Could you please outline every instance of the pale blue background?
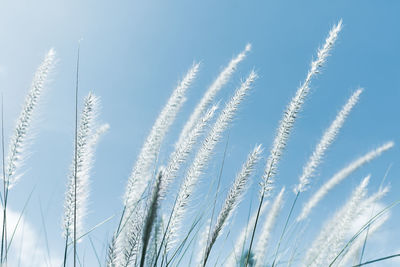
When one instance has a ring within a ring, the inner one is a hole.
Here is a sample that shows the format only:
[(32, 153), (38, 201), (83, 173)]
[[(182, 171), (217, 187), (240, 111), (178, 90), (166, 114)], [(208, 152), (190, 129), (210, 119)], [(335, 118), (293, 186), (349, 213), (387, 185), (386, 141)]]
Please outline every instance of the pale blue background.
[[(304, 163), (324, 130), (353, 91), (359, 86), (365, 88), (360, 101), (352, 113), (318, 171), (318, 185), (356, 157), (390, 140), (399, 142), (400, 132), (399, 116), (400, 112), (400, 25), (399, 20), (400, 2), (396, 1), (144, 1), (38, 1), (3, 1), (0, 6), (0, 89), (4, 94), (6, 136), (8, 140), (34, 72), (47, 50), (53, 46), (57, 52), (58, 63), (45, 96), (37, 122), (35, 144), (30, 148), (31, 156), (26, 162), (25, 174), (16, 188), (10, 194), (10, 206), (15, 210), (20, 210), (29, 192), (36, 186), (26, 216), (41, 232), (43, 227), (40, 217), (40, 202), (44, 211), (46, 227), (52, 256), (62, 256), (61, 219), (63, 200), (68, 169), (72, 158), (73, 146), (75, 63), (78, 40), (82, 38), (81, 51), (80, 99), (92, 89), (102, 100), (101, 121), (110, 123), (111, 129), (99, 144), (92, 176), (91, 206), (86, 225), (91, 226), (121, 210), (121, 199), (126, 181), (141, 146), (159, 112), (179, 79), (183, 76), (194, 60), (200, 60), (202, 64), (198, 78), (188, 93), (188, 98), (161, 151), (161, 161), (166, 159), (180, 128), (203, 92), (233, 56), (242, 50), (247, 42), (252, 43), (253, 49), (229, 83), (216, 98), (223, 103), (253, 67), (260, 75), (250, 96), (246, 99), (229, 131), (230, 137), (222, 187), (225, 191), (249, 151), (257, 143), (264, 144), (266, 157), (284, 108), (305, 76), (317, 47), (322, 44), (331, 26), (342, 17), (344, 28), (323, 72), (312, 84), (312, 91), (297, 122), (280, 165), (276, 187), (287, 186), (286, 203), (292, 202), (291, 189), (296, 182)], [(329, 195), (313, 214), (311, 225), (321, 225), (325, 215), (336, 209), (365, 175), (372, 173), (371, 192), (376, 190), (388, 166), (393, 165), (386, 181), (393, 186), (384, 203), (389, 203), (399, 198), (400, 153), (398, 143), (395, 148), (355, 173)], [(381, 234), (384, 246), (367, 254), (368, 259), (399, 252), (400, 231), (396, 223), (399, 219), (397, 206)], [(210, 180), (217, 175), (227, 135), (219, 146), (195, 199), (201, 199)], [(257, 183), (263, 167), (260, 163), (251, 189), (232, 229), (238, 229), (244, 222), (250, 196), (257, 197)], [(92, 237), (100, 252), (106, 242), (106, 234), (110, 234), (116, 226), (115, 220), (94, 231)], [(94, 266), (94, 256), (87, 241), (81, 245), (86, 254), (86, 266)], [(311, 240), (316, 231), (310, 231), (306, 238)]]

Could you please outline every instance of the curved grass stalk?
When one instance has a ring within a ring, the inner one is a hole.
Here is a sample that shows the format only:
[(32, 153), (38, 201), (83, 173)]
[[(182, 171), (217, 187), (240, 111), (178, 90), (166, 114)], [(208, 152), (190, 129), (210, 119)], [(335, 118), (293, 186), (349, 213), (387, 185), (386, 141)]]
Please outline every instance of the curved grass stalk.
[(303, 168), (303, 172), (299, 179), (300, 183), (298, 185), (294, 190), (295, 194), (306, 191), (308, 186), (310, 182), (310, 178), (314, 175), (316, 169), (320, 163), (325, 152), (333, 142), (344, 123), (347, 117), (354, 106), (358, 101), (359, 97), (363, 90), (359, 88), (349, 99), (337, 115), (335, 119), (329, 127), (324, 133), (320, 141), (316, 147), (308, 162)]
[[(258, 208), (258, 213), (260, 211), (264, 198), (268, 196), (273, 189), (274, 177), (277, 171), (278, 163), (283, 152), (297, 116), (310, 90), (310, 84), (313, 78), (319, 73), (327, 58), (335, 42), (342, 27), (342, 21), (340, 20), (331, 30), (322, 48), (317, 51), (317, 59), (311, 62), (311, 67), (307, 75), (305, 80), (298, 89), (285, 111), (282, 119), (278, 127), (276, 135), (267, 161), (262, 179), (262, 183), (260, 193), (260, 200)], [(248, 255), (250, 255), (255, 233), (257, 228), (258, 218), (257, 218), (253, 228)], [(248, 256), (245, 263), (245, 267), (248, 265)], [(275, 260), (272, 265), (274, 266)]]
[(185, 100), (185, 95), (187, 90), (194, 80), (197, 74), (200, 65), (196, 62), (191, 68), (186, 75), (175, 89), (154, 124), (143, 146), (129, 178), (124, 197), (124, 204), (128, 210), (139, 200), (146, 188), (151, 176), (151, 167), (154, 163), (157, 154), (165, 135)]
[(366, 188), (369, 182), (370, 176), (367, 176), (356, 189), (355, 189), (350, 198), (345, 204), (325, 225), (318, 236), (312, 244), (312, 245), (308, 250), (306, 254), (305, 262), (307, 266), (324, 266), (328, 265), (339, 251), (343, 241), (344, 235), (349, 228), (352, 221), (357, 215), (357, 211), (366, 195)]
[(267, 247), (275, 224), (283, 205), (283, 195), (285, 190), (284, 186), (280, 192), (275, 199), (273, 203), (270, 211), (263, 226), (257, 243), (254, 250), (254, 254), (256, 265), (258, 267), (262, 266), (265, 262), (264, 255), (265, 257)]
[(177, 143), (177, 147), (185, 139), (201, 116), (201, 114), (205, 112), (207, 108), (213, 101), (216, 95), (220, 90), (229, 80), (232, 75), (235, 71), (239, 63), (245, 59), (246, 55), (251, 49), (251, 44), (247, 44), (244, 50), (231, 60), (227, 66), (223, 70), (216, 79), (211, 85), (206, 92), (194, 110), (186, 124), (184, 126)]
[(253, 70), (247, 78), (236, 91), (234, 95), (221, 112), (221, 113), (196, 155), (187, 173), (179, 192), (174, 206), (170, 216), (170, 222), (166, 231), (166, 238), (167, 252), (169, 251), (180, 227), (180, 222), (186, 210), (188, 199), (192, 193), (197, 182), (203, 170), (207, 164), (214, 149), (221, 137), (224, 131), (232, 120), (234, 115), (236, 112), (240, 103), (241, 103), (257, 76)]
[(327, 193), (343, 180), (356, 170), (362, 166), (380, 155), (394, 146), (394, 142), (388, 142), (383, 145), (369, 152), (363, 156), (357, 159), (341, 170), (337, 173), (322, 186), (317, 191), (306, 203), (296, 221), (304, 220), (309, 215), (311, 211), (323, 198)]
[(238, 174), (232, 186), (231, 187), (223, 205), (219, 214), (215, 225), (212, 231), (211, 236), (207, 243), (202, 262), (202, 265), (205, 266), (213, 245), (218, 237), (221, 233), (229, 218), (234, 211), (238, 205), (241, 199), (244, 194), (247, 187), (247, 183), (250, 177), (254, 170), (255, 165), (259, 161), (262, 150), (261, 145), (257, 145), (249, 155), (241, 170)]

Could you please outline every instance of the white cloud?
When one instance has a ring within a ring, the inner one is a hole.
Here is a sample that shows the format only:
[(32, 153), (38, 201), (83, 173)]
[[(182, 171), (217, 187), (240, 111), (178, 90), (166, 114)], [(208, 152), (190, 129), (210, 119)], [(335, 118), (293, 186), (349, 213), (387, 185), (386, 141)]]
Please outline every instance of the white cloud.
[[(41, 239), (37, 234), (33, 226), (22, 216), (12, 241), (8, 257), (8, 266), (60, 266), (62, 262), (61, 259), (50, 257), (46, 251), (44, 243), (40, 241)], [(20, 216), (20, 213), (8, 209), (7, 214), (7, 227), (8, 239), (10, 239)], [(0, 222), (2, 226), (2, 218), (0, 218)]]

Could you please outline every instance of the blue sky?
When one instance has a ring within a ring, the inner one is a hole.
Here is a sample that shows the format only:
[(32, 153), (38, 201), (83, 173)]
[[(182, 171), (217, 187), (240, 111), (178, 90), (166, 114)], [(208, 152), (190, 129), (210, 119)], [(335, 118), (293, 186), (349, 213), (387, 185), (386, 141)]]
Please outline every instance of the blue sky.
[[(316, 50), (323, 42), (331, 26), (343, 18), (344, 27), (323, 71), (312, 83), (312, 91), (296, 124), (280, 166), (277, 178), (277, 189), (284, 185), (288, 188), (285, 202), (290, 203), (293, 197), (291, 190), (315, 144), (336, 113), (356, 88), (362, 87), (366, 89), (319, 169), (314, 189), (350, 161), (389, 140), (395, 141), (396, 147), (352, 175), (331, 194), (315, 212), (311, 224), (320, 225), (324, 219), (321, 215), (337, 209), (364, 175), (372, 174), (371, 192), (376, 190), (388, 166), (392, 164), (387, 180), (392, 190), (385, 199), (385, 204), (398, 199), (399, 194), (400, 154), (397, 142), (400, 136), (398, 117), (400, 113), (400, 56), (398, 49), (400, 42), (398, 10), (400, 3), (395, 1), (376, 2), (372, 1), (115, 1), (3, 1), (0, 10), (0, 89), (4, 94), (6, 138), (10, 136), (34, 72), (47, 50), (52, 47), (56, 50), (58, 62), (35, 121), (35, 139), (24, 169), (24, 177), (10, 195), (11, 209), (21, 210), (29, 192), (35, 188), (25, 217), (43, 237), (43, 225), (40, 212), (42, 206), (52, 256), (58, 257), (62, 254), (61, 219), (64, 191), (73, 150), (75, 64), (78, 40), (82, 39), (81, 48), (80, 100), (91, 90), (102, 99), (101, 121), (109, 123), (111, 128), (99, 145), (93, 170), (90, 201), (91, 207), (86, 226), (91, 226), (120, 211), (125, 184), (140, 148), (159, 112), (178, 81), (195, 60), (202, 63), (198, 78), (188, 93), (188, 99), (167, 137), (159, 158), (165, 161), (183, 124), (202, 94), (225, 65), (250, 42), (254, 48), (225, 88), (218, 94), (217, 99), (224, 103), (242, 79), (254, 68), (260, 76), (251, 93), (244, 102), (229, 130), (228, 154), (222, 180), (225, 191), (251, 148), (260, 143), (264, 144), (266, 157), (284, 108), (305, 76)], [(385, 247), (368, 256), (372, 258), (397, 252), (400, 248), (394, 243), (400, 236), (396, 222), (400, 208), (395, 208), (383, 234)], [(200, 199), (211, 176), (216, 176), (222, 159), (223, 147), (227, 139), (226, 135), (217, 150), (195, 198)], [(94, 232), (93, 239), (100, 251), (107, 235), (112, 233), (117, 221), (112, 221)], [(260, 164), (248, 195), (238, 214), (245, 214), (251, 196), (256, 199), (257, 185), (264, 164)], [(93, 254), (87, 242), (83, 244), (87, 262), (94, 262)], [(236, 223), (232, 229), (239, 229), (241, 215)], [(313, 231), (307, 237), (312, 239)]]

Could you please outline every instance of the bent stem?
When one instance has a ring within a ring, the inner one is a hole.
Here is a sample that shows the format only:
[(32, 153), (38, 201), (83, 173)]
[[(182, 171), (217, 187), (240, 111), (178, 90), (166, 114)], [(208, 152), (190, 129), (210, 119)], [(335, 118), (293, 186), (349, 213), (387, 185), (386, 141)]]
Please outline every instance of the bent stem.
[(1, 258), (0, 262), (3, 263), (3, 262), (7, 263), (7, 230), (6, 226), (7, 218), (7, 210), (8, 188), (8, 181), (6, 180), (5, 169), (5, 159), (4, 138), (4, 120), (3, 99), (3, 94), (1, 97), (1, 127), (2, 151), (3, 183), (3, 190), (4, 202), (2, 199), (3, 209), (3, 218), (2, 231), (1, 252)]
[(294, 207), (298, 199), (300, 192), (301, 191), (298, 191), (291, 207), (289, 214), (285, 223), (285, 225), (279, 240), (278, 243), (277, 248), (275, 253), (274, 258), (272, 265), (272, 267), (276, 266), (275, 265), (275, 264), (281, 243), (286, 232), (287, 227), (293, 211), (294, 209)]
[[(74, 250), (73, 254), (74, 260), (74, 265), (72, 266), (76, 267), (76, 258), (77, 254), (76, 237), (77, 233), (76, 229), (77, 221), (77, 155), (78, 145), (77, 141), (78, 137), (78, 99), (79, 77), (79, 64), (80, 48), (80, 44), (78, 47), (77, 61), (76, 68), (76, 78), (75, 99), (75, 147), (74, 168), (74, 221), (73, 240), (73, 244)], [(67, 249), (67, 242), (66, 244), (66, 251)]]
[(261, 209), (263, 202), (265, 194), (263, 191), (263, 194), (261, 196), (257, 212), (256, 219), (253, 229), (251, 239), (249, 248), (247, 254), (245, 262), (245, 267), (247, 267), (249, 262), (249, 257), (250, 259), (252, 245), (254, 240), (254, 236), (255, 234), (256, 228), (260, 214)]

